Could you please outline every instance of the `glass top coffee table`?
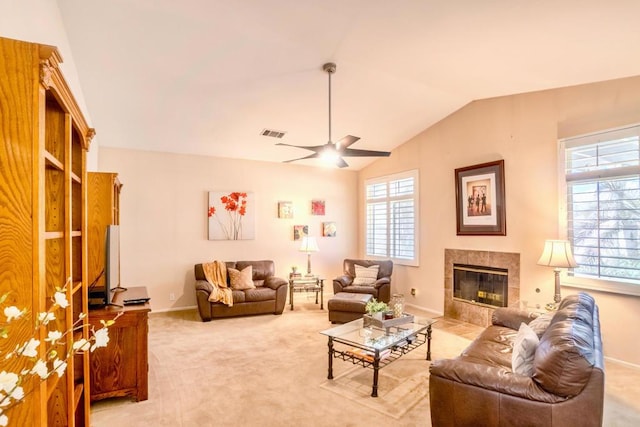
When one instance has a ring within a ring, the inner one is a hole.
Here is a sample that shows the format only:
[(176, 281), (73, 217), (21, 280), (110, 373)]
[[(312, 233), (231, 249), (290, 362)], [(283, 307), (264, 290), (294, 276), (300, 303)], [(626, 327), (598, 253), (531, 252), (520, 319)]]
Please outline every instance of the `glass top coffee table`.
[(414, 317), (412, 321), (395, 326), (384, 328), (373, 326), (364, 326), (363, 319), (359, 319), (319, 332), (328, 337), (328, 379), (333, 379), (333, 359), (336, 358), (351, 362), (357, 365), (372, 368), (374, 372), (373, 376), (372, 397), (377, 397), (379, 368), (380, 369), (427, 342), (426, 360), (431, 360), (431, 340), (432, 326), (437, 320), (425, 318)]

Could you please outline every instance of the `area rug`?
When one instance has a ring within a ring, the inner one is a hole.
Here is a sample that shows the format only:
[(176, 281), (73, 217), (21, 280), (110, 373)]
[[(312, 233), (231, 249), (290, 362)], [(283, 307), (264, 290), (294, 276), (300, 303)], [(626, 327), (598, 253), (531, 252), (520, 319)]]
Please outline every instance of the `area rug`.
[[(389, 364), (379, 371), (378, 390), (378, 397), (371, 397), (373, 377), (373, 369), (360, 366), (354, 366), (330, 380), (322, 381), (320, 387), (338, 394), (350, 400), (396, 419), (400, 419), (404, 414), (421, 401), (428, 398), (429, 386), (429, 361), (425, 360), (427, 346), (423, 345)], [(456, 357), (465, 348), (469, 345), (470, 341), (464, 338), (439, 330), (434, 330), (432, 340), (432, 359)], [(337, 359), (334, 363), (349, 363)]]

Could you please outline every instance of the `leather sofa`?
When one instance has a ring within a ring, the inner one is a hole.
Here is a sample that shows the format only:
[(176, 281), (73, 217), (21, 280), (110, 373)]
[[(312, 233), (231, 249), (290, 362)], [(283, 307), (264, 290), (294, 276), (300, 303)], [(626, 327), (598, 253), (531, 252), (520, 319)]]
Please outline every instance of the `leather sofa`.
[(203, 321), (210, 321), (214, 318), (273, 313), (271, 314), (282, 314), (287, 298), (288, 283), (284, 278), (275, 277), (275, 269), (274, 262), (270, 260), (262, 260), (260, 261), (248, 261), (226, 262), (226, 267), (242, 270), (248, 266), (252, 266), (252, 277), (255, 287), (254, 289), (240, 290), (232, 289), (233, 303), (231, 307), (220, 302), (209, 302), (209, 296), (213, 289), (212, 285), (207, 281), (201, 264), (196, 264), (194, 268), (196, 282), (195, 287), (199, 314)]
[(434, 361), (430, 367), (430, 396), (431, 418), (433, 427), (452, 426), (601, 426), (603, 419), (604, 385), (604, 367), (598, 309), (593, 298), (584, 292), (564, 298), (546, 328), (542, 330), (533, 358), (533, 373), (532, 377), (512, 372), (512, 343), (522, 322), (529, 324), (535, 316), (523, 311), (505, 308), (496, 309), (492, 318), (492, 325), (485, 329), (457, 358)]
[[(393, 269), (393, 262), (389, 260), (384, 260), (380, 261), (376, 260), (345, 259), (343, 263), (343, 268), (344, 274), (334, 279), (333, 282), (334, 295), (341, 292), (363, 294), (371, 294), (376, 300), (388, 303), (391, 297), (391, 277)], [(369, 267), (373, 265), (379, 265), (377, 280), (371, 285), (353, 285), (355, 275), (355, 264), (365, 267)]]

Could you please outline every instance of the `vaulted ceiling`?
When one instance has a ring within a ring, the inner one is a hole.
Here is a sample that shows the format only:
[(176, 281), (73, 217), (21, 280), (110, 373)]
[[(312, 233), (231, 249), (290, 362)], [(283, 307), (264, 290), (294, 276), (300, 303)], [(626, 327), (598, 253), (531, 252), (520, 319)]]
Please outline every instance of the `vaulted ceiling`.
[[(306, 150), (274, 146), (278, 142), (299, 145), (319, 145), (328, 142), (327, 74), (321, 70), (324, 62), (337, 62), (337, 71), (332, 78), (332, 139), (349, 134), (362, 138), (351, 148), (391, 150), (471, 101), (484, 98), (592, 82), (640, 74), (640, 1), (634, 0), (398, 0), (121, 0), (99, 1), (58, 0), (88, 110), (102, 146), (262, 160), (277, 162), (309, 154)], [(287, 132), (281, 140), (260, 135), (264, 128)], [(360, 169), (374, 159), (348, 159), (351, 169)], [(319, 160), (307, 160), (299, 163), (318, 166)]]

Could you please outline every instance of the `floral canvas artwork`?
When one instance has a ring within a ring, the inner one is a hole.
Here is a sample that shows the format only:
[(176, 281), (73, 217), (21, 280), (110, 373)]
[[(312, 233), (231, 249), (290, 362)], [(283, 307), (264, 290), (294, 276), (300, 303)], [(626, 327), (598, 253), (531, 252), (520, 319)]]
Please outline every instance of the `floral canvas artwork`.
[(225, 192), (214, 191), (209, 192), (208, 215), (208, 240), (250, 240), (255, 239), (255, 199), (253, 193), (241, 192)]
[(278, 202), (278, 218), (293, 218), (293, 203), (289, 201), (282, 201)]
[(303, 237), (308, 236), (308, 225), (295, 225), (294, 228), (294, 241), (301, 240)]
[(311, 205), (311, 211), (312, 215), (325, 215), (325, 201), (323, 200), (312, 200)]
[(323, 222), (323, 236), (326, 237), (335, 237), (337, 229), (336, 224), (335, 222)]

